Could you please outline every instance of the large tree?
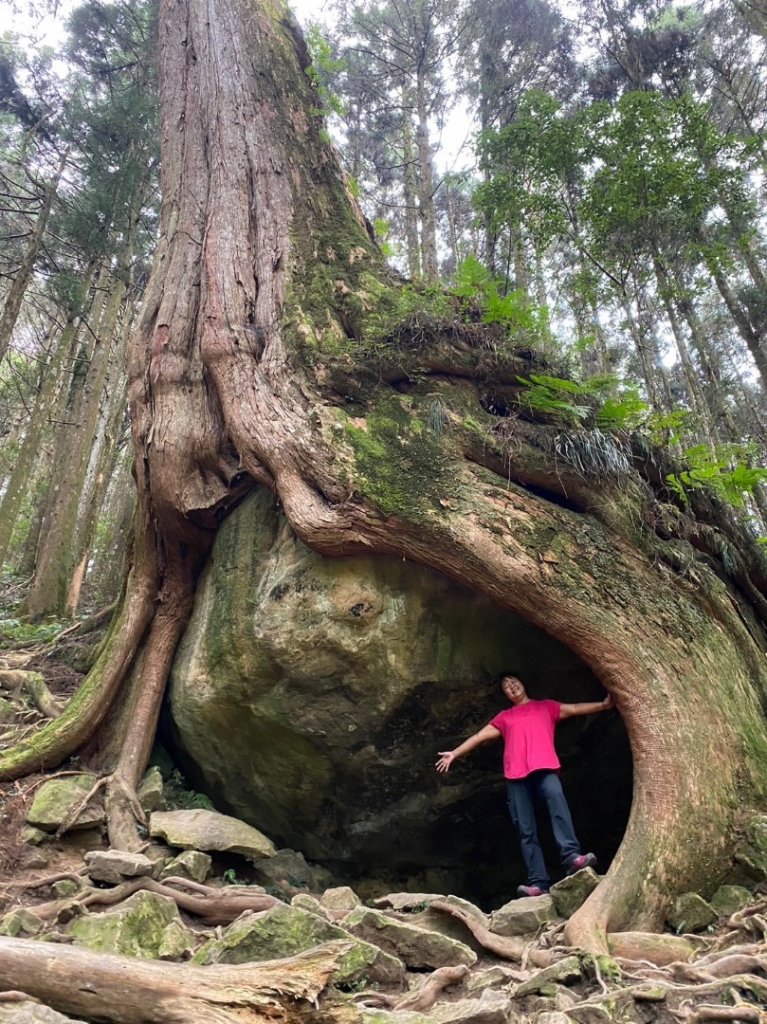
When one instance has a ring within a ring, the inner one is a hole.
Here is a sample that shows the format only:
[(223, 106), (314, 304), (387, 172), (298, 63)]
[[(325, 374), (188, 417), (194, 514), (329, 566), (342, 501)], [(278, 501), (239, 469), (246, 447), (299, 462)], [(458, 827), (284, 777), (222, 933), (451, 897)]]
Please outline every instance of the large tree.
[[(672, 893), (714, 884), (726, 867), (737, 812), (767, 789), (767, 737), (761, 703), (765, 691), (764, 572), (757, 547), (716, 501), (691, 493), (688, 515), (672, 505), (657, 462), (637, 449), (630, 462), (605, 435), (525, 419), (520, 378), (535, 369), (532, 353), (506, 340), (501, 330), (443, 316), (397, 322), (400, 290), (371, 241), (324, 136), (300, 32), (281, 0), (162, 1), (159, 45), (163, 146), (161, 237), (128, 367), (139, 508), (130, 572), (120, 612), (90, 676), (60, 718), (0, 759), (6, 779), (63, 759), (98, 733), (99, 755), (114, 769), (109, 788), (110, 839), (117, 846), (137, 845), (133, 794), (147, 760), (169, 668), (192, 604), (196, 581), (222, 517), (253, 487), (273, 489), (296, 535), (327, 558), (361, 551), (395, 555), (434, 568), (542, 628), (569, 647), (613, 694), (627, 727), (634, 761), (634, 800), (625, 839), (604, 881), (569, 923), (569, 939), (595, 951), (606, 948), (605, 932), (658, 925)], [(728, 573), (717, 557), (728, 551)]]

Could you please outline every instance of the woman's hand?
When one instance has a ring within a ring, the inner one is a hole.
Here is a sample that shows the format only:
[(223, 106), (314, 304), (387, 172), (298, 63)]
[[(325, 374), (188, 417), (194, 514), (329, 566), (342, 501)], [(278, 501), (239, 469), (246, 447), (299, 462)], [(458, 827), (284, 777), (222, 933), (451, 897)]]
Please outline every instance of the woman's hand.
[(452, 750), (447, 752), (439, 752), (440, 758), (436, 763), (436, 770), (443, 773), (449, 771), (451, 765), (455, 759), (455, 754)]

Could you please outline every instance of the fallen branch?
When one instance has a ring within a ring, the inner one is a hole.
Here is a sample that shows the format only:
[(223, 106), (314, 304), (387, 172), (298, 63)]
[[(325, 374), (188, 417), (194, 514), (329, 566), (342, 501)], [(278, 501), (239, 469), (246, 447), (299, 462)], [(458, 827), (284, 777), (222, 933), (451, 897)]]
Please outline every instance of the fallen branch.
[(291, 958), (239, 965), (214, 965), (203, 967), (187, 964), (162, 963), (101, 953), (66, 945), (0, 937), (0, 987), (24, 992), (63, 1013), (122, 1024), (241, 1024), (246, 1019), (256, 1024), (306, 1024), (314, 1015), (311, 1011), (338, 966), (340, 958), (353, 947), (347, 942), (332, 942)]
[(554, 959), (550, 951), (531, 948), (529, 943), (519, 938), (501, 936), (492, 932), (474, 917), (459, 907), (442, 901), (436, 901), (430, 904), (431, 909), (441, 911), (460, 920), (468, 929), (480, 945), (501, 958), (521, 962), (527, 954), (531, 962), (537, 967), (549, 966)]
[(55, 699), (46, 685), (43, 675), (38, 672), (22, 670), (0, 670), (0, 686), (12, 692), (25, 692), (36, 709), (45, 717), (51, 719), (57, 718), (63, 711), (65, 703), (61, 703)]

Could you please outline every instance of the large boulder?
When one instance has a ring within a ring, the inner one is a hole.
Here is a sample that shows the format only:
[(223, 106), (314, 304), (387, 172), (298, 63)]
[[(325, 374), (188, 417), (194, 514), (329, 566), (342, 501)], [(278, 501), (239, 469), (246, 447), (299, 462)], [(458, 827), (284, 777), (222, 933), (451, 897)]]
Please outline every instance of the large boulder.
[[(379, 893), (397, 887), (463, 892), (487, 904), (509, 896), (523, 873), (506, 812), (499, 745), (478, 752), (443, 777), (434, 772), (437, 751), (452, 747), (504, 707), (495, 679), (507, 667), (519, 672), (538, 694), (566, 700), (593, 699), (603, 692), (591, 674), (567, 649), (531, 625), (435, 573), (399, 559), (380, 557), (323, 558), (306, 549), (276, 510), (274, 499), (262, 490), (248, 497), (222, 524), (197, 591), (194, 612), (176, 656), (170, 687), (170, 706), (176, 744), (183, 749), (185, 772), (221, 807), (261, 829), (279, 845), (301, 851), (310, 861), (332, 864), (351, 885), (368, 878), (380, 879)], [(629, 753), (618, 717), (604, 717), (595, 741), (582, 739), (590, 724), (581, 719), (565, 723), (558, 738), (564, 778), (579, 827), (578, 785), (571, 772), (592, 781), (587, 806), (597, 819), (592, 832), (578, 827), (584, 843), (600, 836), (599, 858), (607, 863), (622, 836), (630, 799)], [(617, 751), (601, 742), (615, 728)], [(598, 776), (601, 784), (595, 799), (593, 781)]]

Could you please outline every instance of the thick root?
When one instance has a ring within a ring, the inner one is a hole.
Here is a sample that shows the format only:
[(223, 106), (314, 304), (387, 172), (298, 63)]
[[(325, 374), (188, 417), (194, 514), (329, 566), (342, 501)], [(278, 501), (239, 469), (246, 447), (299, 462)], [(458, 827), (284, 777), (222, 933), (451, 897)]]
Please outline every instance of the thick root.
[(549, 966), (555, 959), (550, 951), (539, 949), (531, 949), (529, 943), (520, 938), (506, 937), (495, 934), (462, 909), (442, 901), (436, 901), (430, 904), (431, 909), (446, 913), (460, 920), (468, 929), (480, 945), (501, 958), (522, 963), (526, 958), (537, 967)]
[(339, 958), (352, 947), (348, 943), (334, 942), (288, 959), (243, 965), (214, 965), (207, 967), (147, 961), (32, 940), (0, 937), (0, 987), (21, 991), (65, 1014), (80, 1015), (118, 1024), (241, 1024), (245, 1020), (267, 1024), (305, 1024), (313, 1018), (312, 1010), (338, 966)]

